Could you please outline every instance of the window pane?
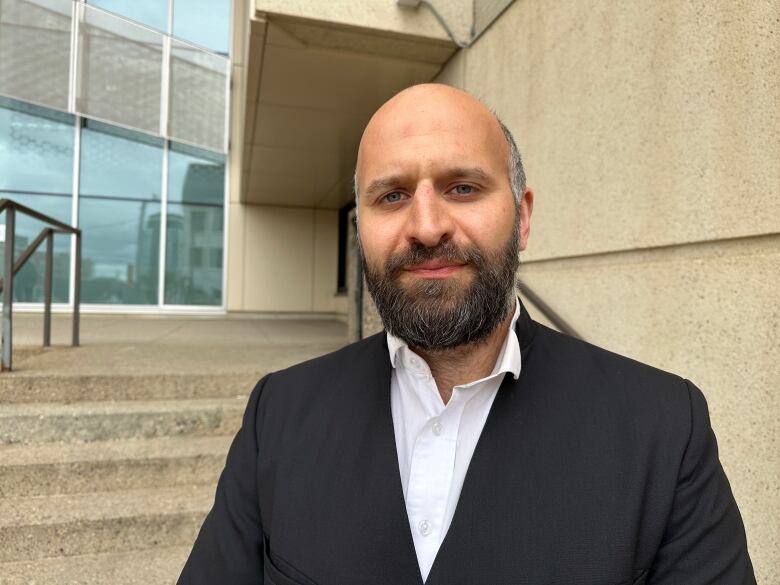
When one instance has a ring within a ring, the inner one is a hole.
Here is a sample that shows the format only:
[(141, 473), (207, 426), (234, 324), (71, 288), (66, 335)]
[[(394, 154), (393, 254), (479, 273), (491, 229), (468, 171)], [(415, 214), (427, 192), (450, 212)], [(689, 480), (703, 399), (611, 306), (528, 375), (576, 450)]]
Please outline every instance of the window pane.
[(159, 133), (160, 119), (163, 50), (162, 35), (85, 5), (80, 31), (79, 74), (76, 107), (79, 113), (154, 133)]
[(229, 54), (230, 14), (230, 0), (174, 0), (173, 29), (173, 35), (225, 55)]
[[(0, 198), (7, 198), (66, 223), (71, 223), (74, 122), (71, 116), (0, 98)], [(45, 264), (45, 243), (38, 250), (15, 277), (14, 296), (15, 301), (42, 302)], [(55, 235), (53, 271), (53, 301), (68, 302), (70, 265), (70, 236)], [(16, 227), (15, 257), (19, 257), (46, 225), (17, 212)]]
[(130, 19), (156, 29), (162, 32), (167, 32), (167, 18), (168, 4), (167, 0), (88, 0), (87, 3)]
[(162, 182), (162, 141), (153, 139), (90, 121), (81, 132), (81, 180), (79, 210), (79, 224), (83, 231), (82, 298), (85, 303), (142, 304), (158, 304), (158, 294), (160, 203), (160, 194)]
[(220, 305), (222, 300), (222, 282), (224, 183), (225, 166), (223, 157), (188, 148), (173, 146), (169, 152), (169, 200), (167, 217), (165, 303), (181, 305)]
[(228, 62), (225, 58), (217, 56), (173, 40), (171, 50), (171, 89), (169, 123), (170, 137), (222, 152), (225, 146), (224, 141)]
[(0, 0), (0, 93), (65, 110), (68, 105), (69, 68), (70, 58), (71, 0)]
[(94, 121), (85, 120), (82, 135), (82, 151), (80, 185), (81, 196), (107, 196), (122, 198), (160, 201), (162, 186), (162, 140)]

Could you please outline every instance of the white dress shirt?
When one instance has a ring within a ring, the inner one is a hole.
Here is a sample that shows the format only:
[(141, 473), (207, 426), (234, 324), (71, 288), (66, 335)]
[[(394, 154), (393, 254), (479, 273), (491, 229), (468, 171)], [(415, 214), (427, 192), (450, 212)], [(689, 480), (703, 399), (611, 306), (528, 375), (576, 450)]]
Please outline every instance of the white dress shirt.
[(517, 302), (509, 331), (491, 374), (485, 378), (454, 387), (449, 403), (444, 404), (427, 363), (410, 349), (406, 343), (388, 333), (387, 338), (390, 360), (393, 367), (391, 379), (391, 408), (399, 466), (407, 512), (419, 565), (423, 580), (427, 579), (437, 553), (448, 531), (461, 491), (466, 473), (492, 404), (505, 373), (511, 372), (517, 380), (521, 369), (521, 353), (514, 327), (519, 316), (520, 306)]

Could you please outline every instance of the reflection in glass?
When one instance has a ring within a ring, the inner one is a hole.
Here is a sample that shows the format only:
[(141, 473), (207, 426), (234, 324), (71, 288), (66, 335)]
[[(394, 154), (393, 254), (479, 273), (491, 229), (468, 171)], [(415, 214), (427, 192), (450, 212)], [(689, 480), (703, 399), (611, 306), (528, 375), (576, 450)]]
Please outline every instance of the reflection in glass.
[(169, 132), (171, 137), (218, 151), (224, 151), (225, 145), (224, 141), (228, 66), (228, 60), (184, 44), (173, 41), (171, 47), (170, 105), (169, 122)]
[(87, 0), (87, 3), (136, 21), (163, 32), (167, 32), (167, 20), (168, 5), (167, 0)]
[[(66, 223), (71, 223), (74, 128), (73, 117), (0, 97), (0, 198), (7, 198)], [(45, 264), (45, 243), (38, 250), (15, 277), (14, 301), (42, 302)], [(53, 300), (57, 302), (67, 302), (69, 293), (70, 254), (70, 237), (63, 235), (54, 235)], [(17, 214), (15, 252), (17, 258), (38, 235), (45, 225), (22, 214)], [(0, 251), (5, 246), (2, 241)]]
[(173, 144), (169, 151), (168, 214), (167, 218), (165, 303), (179, 305), (220, 305), (222, 301), (224, 187), (225, 160), (223, 156)]
[(0, 93), (65, 110), (68, 104), (68, 97), (72, 0), (0, 0)]
[(82, 301), (88, 303), (139, 304), (158, 304), (159, 241), (161, 208), (160, 195), (162, 180), (162, 141), (95, 122), (87, 122), (81, 133), (81, 163), (79, 211), (79, 224), (83, 231), (82, 270)]
[(79, 113), (154, 133), (159, 133), (163, 54), (163, 35), (85, 5), (80, 29), (79, 46), (79, 81), (77, 85), (76, 109)]
[(229, 51), (230, 17), (230, 0), (174, 0), (173, 21), (173, 36), (195, 43), (210, 50), (227, 55)]

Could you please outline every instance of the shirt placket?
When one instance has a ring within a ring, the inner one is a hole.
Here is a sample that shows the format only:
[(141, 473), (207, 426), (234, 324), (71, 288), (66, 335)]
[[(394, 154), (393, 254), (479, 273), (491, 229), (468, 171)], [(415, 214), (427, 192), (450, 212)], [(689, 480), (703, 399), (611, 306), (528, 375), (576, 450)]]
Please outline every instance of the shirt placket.
[[(409, 480), (406, 500), (410, 525), (416, 550), (423, 551), (421, 568), (426, 575), (443, 539), (450, 487), (452, 483), (456, 456), (459, 419), (463, 411), (462, 396), (454, 396), (446, 407), (435, 407), (433, 399), (426, 404), (431, 415), (417, 435), (412, 453)], [(429, 398), (435, 394), (438, 401), (438, 391), (433, 380), (422, 367), (416, 370), (418, 377), (417, 383)], [(411, 361), (413, 375), (419, 362)]]

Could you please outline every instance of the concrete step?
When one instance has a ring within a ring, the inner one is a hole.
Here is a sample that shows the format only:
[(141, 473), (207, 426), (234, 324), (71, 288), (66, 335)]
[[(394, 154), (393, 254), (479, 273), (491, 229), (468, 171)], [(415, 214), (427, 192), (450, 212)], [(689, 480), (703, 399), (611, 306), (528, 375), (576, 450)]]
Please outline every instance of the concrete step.
[(117, 552), (164, 547), (191, 545), (204, 518), (213, 503), (214, 486), (205, 486), (147, 489), (126, 491), (32, 497), (0, 498), (0, 563), (96, 553)]
[(78, 585), (174, 585), (190, 552), (190, 546), (160, 548), (138, 551), (92, 554), (57, 558), (0, 563), (0, 585), (31, 585), (35, 584)]
[(61, 373), (19, 373), (12, 371), (0, 375), (0, 403), (63, 402), (113, 400), (151, 400), (248, 396), (255, 384), (266, 372), (198, 374), (165, 374), (161, 373), (143, 374), (83, 374)]
[(236, 398), (202, 399), (163, 401), (82, 402), (71, 404), (49, 403), (0, 405), (0, 444), (87, 441), (101, 441), (140, 438), (228, 435), (235, 433), (240, 426), (241, 418), (246, 402), (246, 397)]
[(162, 438), (141, 440), (105, 441), (89, 443), (51, 443), (20, 445), (0, 445), (0, 497), (46, 495), (206, 484), (215, 485), (231, 441), (231, 436), (196, 438)]

